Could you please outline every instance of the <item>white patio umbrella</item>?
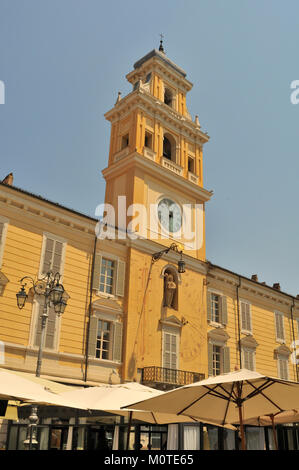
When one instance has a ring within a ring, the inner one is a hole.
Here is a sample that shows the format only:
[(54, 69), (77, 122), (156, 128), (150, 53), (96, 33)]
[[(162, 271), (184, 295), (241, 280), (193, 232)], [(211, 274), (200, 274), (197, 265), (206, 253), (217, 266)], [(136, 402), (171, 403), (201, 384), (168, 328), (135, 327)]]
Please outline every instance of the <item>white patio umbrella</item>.
[(12, 400), (40, 405), (54, 405), (82, 409), (86, 409), (86, 407), (80, 403), (76, 402), (76, 400), (70, 399), (65, 397), (60, 394), (52, 392), (50, 389), (41, 384), (25, 378), (11, 371), (0, 369), (0, 400)]
[[(186, 422), (200, 422), (200, 420), (187, 414), (180, 416), (168, 413), (161, 410), (157, 412), (140, 410), (136, 408), (132, 409), (127, 406), (134, 402), (164, 395), (164, 392), (145, 386), (135, 382), (115, 385), (105, 385), (83, 388), (61, 394), (67, 398), (74, 399), (91, 410), (100, 410), (114, 415), (125, 416), (129, 418), (129, 428), (130, 430), (132, 420), (134, 419), (148, 423), (155, 424), (188, 423)], [(236, 429), (232, 426), (227, 426), (232, 429)], [(129, 438), (129, 430), (127, 437)]]
[(161, 411), (169, 413), (196, 417), (202, 421), (217, 423), (221, 425), (236, 423), (240, 424), (242, 444), (242, 449), (245, 449), (245, 441), (243, 421), (249, 418), (283, 411), (299, 407), (299, 383), (281, 380), (263, 375), (246, 369), (237, 371), (209, 378), (165, 393), (142, 402), (134, 402), (126, 408), (135, 408), (157, 412)]
[(278, 412), (274, 414), (259, 416), (255, 418), (250, 418), (244, 421), (244, 424), (255, 426), (271, 426), (272, 428), (275, 446), (278, 451), (278, 446), (276, 428), (276, 424), (282, 424), (295, 423), (299, 422), (299, 409), (293, 409), (286, 411)]

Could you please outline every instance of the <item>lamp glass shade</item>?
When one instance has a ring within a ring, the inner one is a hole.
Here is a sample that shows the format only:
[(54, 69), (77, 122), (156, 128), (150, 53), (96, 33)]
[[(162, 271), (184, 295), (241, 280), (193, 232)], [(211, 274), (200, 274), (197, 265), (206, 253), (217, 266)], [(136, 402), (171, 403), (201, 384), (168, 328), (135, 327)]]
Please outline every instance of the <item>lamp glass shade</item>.
[(53, 288), (51, 291), (50, 295), (50, 299), (53, 304), (55, 305), (60, 303), (62, 298), (63, 292), (64, 294), (64, 289), (62, 285), (57, 283)]
[(67, 305), (67, 303), (64, 299), (60, 299), (62, 300), (54, 306), (55, 313), (59, 314), (57, 315), (63, 314)]
[(16, 295), (17, 299), (17, 305), (19, 309), (22, 309), (25, 305), (27, 297), (25, 290), (23, 285), (20, 290)]
[(181, 258), (178, 262), (178, 272), (181, 273), (185, 273), (185, 263)]

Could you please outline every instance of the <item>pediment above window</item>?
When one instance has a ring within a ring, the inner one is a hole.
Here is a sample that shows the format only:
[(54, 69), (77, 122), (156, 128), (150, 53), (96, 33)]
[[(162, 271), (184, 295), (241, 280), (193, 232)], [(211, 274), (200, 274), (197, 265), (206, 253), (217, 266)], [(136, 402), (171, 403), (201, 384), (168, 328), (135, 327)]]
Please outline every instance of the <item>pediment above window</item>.
[(291, 354), (291, 350), (285, 345), (283, 344), (278, 347), (274, 349), (274, 353), (276, 356), (279, 355), (289, 356)]
[(256, 349), (258, 347), (258, 343), (257, 342), (253, 336), (245, 336), (247, 337), (243, 337), (240, 341), (242, 347), (247, 347), (252, 349)]
[(173, 327), (180, 328), (185, 324), (180, 320), (174, 315), (170, 315), (172, 316), (167, 317), (162, 320), (160, 320), (160, 322), (164, 327), (164, 325)]
[(119, 304), (115, 299), (104, 298), (100, 298), (98, 299), (92, 303), (92, 310), (94, 311), (99, 310), (114, 314), (123, 314), (123, 310)]
[(212, 340), (212, 341), (216, 341), (225, 343), (230, 337), (227, 332), (223, 329), (219, 328), (215, 328), (215, 329), (209, 331), (208, 334), (208, 338)]

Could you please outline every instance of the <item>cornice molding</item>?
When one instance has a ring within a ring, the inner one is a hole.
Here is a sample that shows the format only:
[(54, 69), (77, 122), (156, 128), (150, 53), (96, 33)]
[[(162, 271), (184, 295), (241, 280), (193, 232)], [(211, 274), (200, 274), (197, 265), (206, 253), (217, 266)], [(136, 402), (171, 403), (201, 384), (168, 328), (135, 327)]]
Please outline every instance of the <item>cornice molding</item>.
[(145, 90), (141, 88), (140, 89), (133, 91), (121, 100), (110, 110), (104, 115), (107, 120), (113, 123), (123, 117), (123, 118), (138, 107), (151, 116), (152, 118), (159, 119), (165, 127), (172, 127), (173, 131), (180, 134), (184, 134), (185, 138), (192, 139), (195, 144), (199, 140), (201, 144), (207, 143), (209, 139), (209, 135), (200, 130), (199, 126), (191, 120), (174, 110)]
[[(230, 287), (237, 288), (239, 284), (239, 279), (241, 279), (241, 283), (240, 290), (251, 295), (260, 296), (264, 301), (277, 303), (282, 304), (286, 307), (291, 309), (294, 299), (296, 303), (295, 298), (288, 294), (275, 289), (270, 286), (264, 285), (256, 281), (254, 281), (236, 273), (230, 272), (218, 266), (214, 266), (210, 263), (208, 263), (209, 268), (208, 269), (207, 277), (228, 284)], [(295, 302), (294, 315), (296, 309), (299, 313), (299, 299), (297, 306)]]
[(204, 202), (208, 201), (212, 196), (213, 193), (191, 182), (185, 178), (179, 175), (176, 175), (166, 168), (136, 152), (134, 152), (104, 169), (102, 173), (106, 181), (113, 177), (123, 174), (124, 170), (126, 171), (134, 166), (143, 170), (146, 170), (155, 177), (159, 176), (162, 181), (165, 181), (165, 177), (177, 187), (181, 189), (186, 194), (190, 194), (194, 197)]

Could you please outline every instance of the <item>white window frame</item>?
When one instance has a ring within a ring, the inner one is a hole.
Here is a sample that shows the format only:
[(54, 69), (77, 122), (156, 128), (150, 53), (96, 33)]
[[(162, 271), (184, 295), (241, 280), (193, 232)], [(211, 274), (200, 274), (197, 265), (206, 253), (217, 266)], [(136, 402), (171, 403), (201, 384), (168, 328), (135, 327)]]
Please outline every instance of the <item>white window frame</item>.
[[(123, 326), (123, 323), (119, 321), (118, 322), (118, 318), (119, 314), (109, 313), (104, 313), (100, 310), (95, 310), (93, 314), (97, 319), (99, 322), (99, 320), (108, 322), (112, 324), (114, 330), (114, 325), (117, 323), (122, 323)], [(103, 363), (116, 364), (118, 365), (122, 363), (123, 359), (120, 363), (112, 359), (108, 359), (98, 358), (95, 356), (90, 356), (88, 357), (94, 361), (95, 361)], [(112, 338), (110, 339), (110, 343), (113, 351), (114, 345), (114, 333), (115, 332), (111, 333)]]
[[(283, 380), (289, 380), (289, 357), (286, 355), (281, 354), (277, 354), (277, 366), (278, 378), (282, 379)], [(286, 362), (287, 378), (282, 378), (281, 376), (280, 361), (284, 361)]]
[(0, 216), (0, 222), (4, 224), (3, 226), (3, 230), (0, 245), (0, 270), (2, 266), (3, 257), (4, 253), (4, 249), (6, 240), (7, 232), (9, 223), (9, 219), (8, 219), (5, 217)]
[[(276, 342), (277, 342), (281, 344), (285, 344), (286, 343), (285, 336), (284, 317), (284, 315), (282, 312), (278, 311), (274, 311), (275, 332)], [(277, 325), (277, 316), (280, 316), (282, 320), (282, 326), (283, 334), (283, 338), (279, 338), (277, 335), (278, 330)]]
[(43, 275), (42, 271), (45, 253), (46, 246), (46, 242), (47, 238), (53, 239), (55, 241), (61, 242), (63, 245), (62, 250), (60, 272), (61, 277), (60, 280), (61, 284), (63, 282), (63, 278), (65, 261), (66, 251), (67, 240), (55, 234), (47, 232), (44, 232), (43, 235), (42, 247), (41, 254), (39, 272), (39, 278), (43, 277)]
[[(101, 260), (103, 260), (103, 258), (110, 260), (115, 262), (113, 285), (112, 294), (100, 291), (100, 282), (101, 272), (99, 278), (99, 282), (96, 288), (96, 295), (102, 297), (112, 299), (124, 298), (122, 296), (118, 296), (116, 292), (117, 292), (117, 285), (119, 273), (119, 267), (121, 262), (126, 263), (121, 257), (107, 252), (102, 252), (101, 250)], [(126, 279), (124, 279), (124, 284), (126, 281)], [(101, 261), (101, 265), (102, 265), (102, 261)]]
[[(212, 353), (212, 369), (213, 375), (211, 376), (216, 377), (217, 375), (221, 375), (223, 372), (223, 368), (224, 356), (223, 358), (224, 353), (223, 351), (224, 345), (222, 344), (212, 343), (212, 348), (213, 346)], [(220, 348), (219, 355), (220, 368), (219, 369), (219, 374), (214, 374), (214, 348)]]
[[(38, 307), (43, 306), (44, 298), (42, 296), (40, 301), (33, 299), (32, 317), (30, 330), (29, 345), (30, 349), (39, 350), (39, 345), (35, 345), (35, 338), (37, 330), (38, 324), (39, 319), (42, 313)], [(47, 348), (43, 346), (43, 351), (54, 352), (58, 353), (59, 349), (60, 338), (61, 324), (61, 315), (57, 314), (56, 319), (56, 326), (54, 338), (54, 343), (53, 348)]]
[(116, 287), (116, 281), (118, 265), (118, 258), (114, 258), (114, 257), (102, 254), (101, 261), (101, 265), (100, 269), (102, 269), (103, 260), (106, 259), (104, 260), (110, 261), (114, 263), (113, 271), (112, 286), (112, 291), (111, 293), (107, 292), (104, 292), (100, 290), (101, 282), (101, 277), (102, 273), (100, 271), (100, 277), (99, 286), (98, 290), (100, 295), (102, 295), (106, 297), (112, 297), (110, 296), (116, 297), (115, 293)]
[[(219, 300), (222, 304), (222, 298), (226, 296), (223, 293), (223, 292), (213, 289), (209, 289), (208, 292), (209, 297), (210, 296), (211, 313), (211, 317), (213, 316), (212, 313), (212, 295), (216, 295), (219, 296)], [(221, 321), (222, 321), (222, 318), (220, 317), (220, 322), (218, 322), (214, 320), (213, 319), (208, 321), (209, 325), (213, 327), (220, 328), (224, 328), (224, 324)], [(221, 308), (222, 310), (222, 305)]]
[(256, 349), (254, 348), (249, 347), (245, 346), (242, 346), (241, 348), (241, 352), (242, 364), (244, 368), (245, 366), (245, 353), (249, 353), (252, 354), (253, 369), (249, 369), (255, 371), (256, 371)]
[[(240, 299), (239, 303), (240, 313), (241, 332), (242, 333), (247, 335), (251, 335), (253, 334), (252, 321), (252, 305), (248, 300), (244, 299)], [(250, 330), (248, 329), (244, 329), (242, 323), (242, 303), (247, 304), (249, 307), (249, 316)]]

